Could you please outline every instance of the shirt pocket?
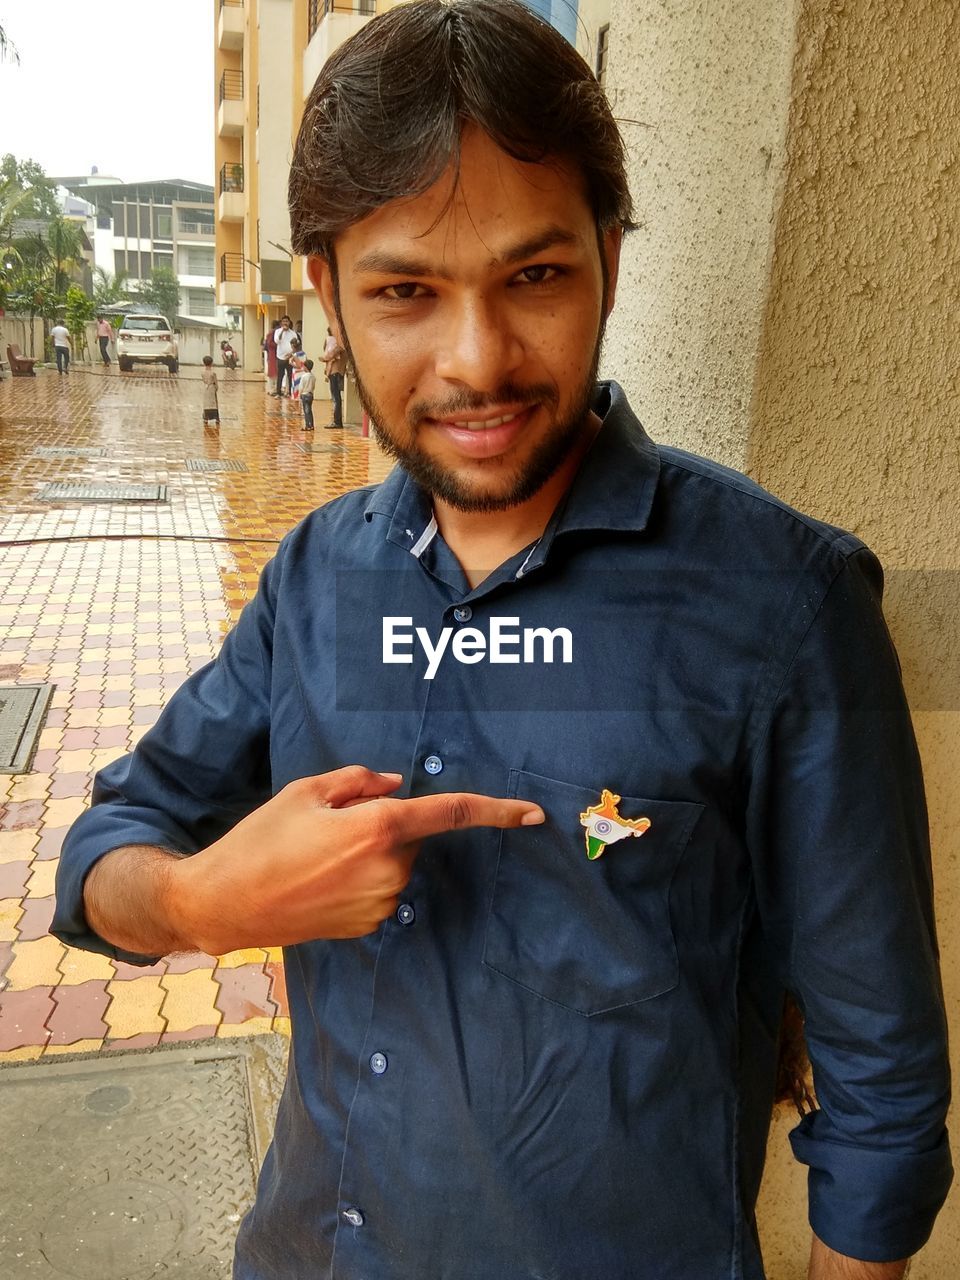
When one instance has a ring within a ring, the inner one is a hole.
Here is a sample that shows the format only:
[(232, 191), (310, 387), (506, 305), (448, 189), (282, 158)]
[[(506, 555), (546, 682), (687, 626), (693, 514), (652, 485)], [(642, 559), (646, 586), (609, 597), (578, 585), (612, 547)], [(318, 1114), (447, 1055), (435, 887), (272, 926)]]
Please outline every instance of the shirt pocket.
[(618, 808), (623, 819), (648, 818), (650, 827), (640, 838), (625, 838), (608, 845), (600, 858), (588, 860), (580, 814), (600, 802), (600, 787), (587, 788), (512, 769), (507, 794), (541, 804), (547, 819), (541, 826), (505, 830), (501, 833), (495, 885), (486, 929), (483, 964), (548, 1001), (589, 1017), (664, 994), (678, 985), (679, 965), (670, 912), (670, 885), (703, 805), (622, 795)]

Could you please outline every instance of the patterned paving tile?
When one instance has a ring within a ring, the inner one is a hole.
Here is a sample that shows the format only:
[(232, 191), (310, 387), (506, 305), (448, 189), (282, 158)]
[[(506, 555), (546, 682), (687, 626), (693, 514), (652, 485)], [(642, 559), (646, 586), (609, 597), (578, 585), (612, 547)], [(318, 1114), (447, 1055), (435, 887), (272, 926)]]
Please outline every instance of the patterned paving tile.
[(93, 981), (73, 986), (60, 986), (53, 991), (54, 1010), (47, 1022), (51, 1045), (61, 1045), (74, 1044), (79, 1041), (102, 1041), (108, 1030), (102, 1016), (109, 1002), (106, 982)]
[[(143, 970), (81, 951), (65, 951), (43, 932), (52, 906), (53, 874), (67, 828), (85, 806), (93, 772), (138, 743), (178, 685), (214, 655), (229, 625), (256, 590), (258, 573), (274, 549), (269, 546), (319, 501), (383, 477), (390, 465), (372, 444), (345, 432), (343, 455), (300, 454), (299, 418), (282, 406), (265, 411), (262, 384), (251, 382), (230, 386), (230, 450), (249, 470), (232, 474), (183, 472), (182, 459), (199, 451), (192, 416), (183, 414), (191, 390), (138, 377), (125, 393), (138, 409), (135, 415), (116, 408), (116, 372), (93, 367), (66, 386), (42, 373), (28, 388), (31, 412), (11, 448), (0, 439), (0, 481), (5, 485), (0, 525), (0, 678), (52, 681), (56, 687), (29, 775), (0, 776), (0, 964), (14, 975), (3, 997), (17, 1002), (32, 1030), (11, 1032), (7, 1007), (0, 1053), (26, 1061), (46, 1046), (45, 1023), (56, 1029), (46, 1052), (146, 1045), (167, 1037), (239, 1033), (237, 1028), (286, 1030), (280, 951), (254, 949), (222, 958), (178, 957)], [(41, 485), (71, 478), (136, 483), (146, 471), (170, 484), (169, 500), (162, 511), (79, 504), (51, 508), (34, 500)], [(70, 1010), (81, 1009), (87, 990), (109, 998), (103, 1023), (67, 1026)], [(110, 461), (74, 461), (34, 456), (40, 444), (52, 448), (111, 449)], [(0, 417), (17, 417), (25, 388), (9, 379), (0, 384)], [(262, 543), (204, 541), (224, 537), (269, 540)], [(35, 991), (43, 1014), (38, 1023), (31, 1010)]]
[(190, 972), (166, 975), (159, 981), (167, 994), (160, 1013), (166, 1019), (168, 1032), (180, 1032), (199, 1026), (217, 1026), (222, 1019), (215, 1002), (219, 991), (219, 986), (208, 969), (197, 969)]
[(46, 1024), (54, 1009), (51, 988), (34, 987), (26, 990), (6, 990), (0, 993), (0, 1053), (6, 1054), (14, 1050), (45, 1045), (49, 1037)]
[(166, 992), (160, 987), (160, 977), (151, 976), (129, 980), (115, 980), (107, 984), (107, 992), (111, 999), (104, 1016), (110, 1040), (127, 1039), (140, 1034), (160, 1035), (166, 1028), (166, 1022), (160, 1011)]

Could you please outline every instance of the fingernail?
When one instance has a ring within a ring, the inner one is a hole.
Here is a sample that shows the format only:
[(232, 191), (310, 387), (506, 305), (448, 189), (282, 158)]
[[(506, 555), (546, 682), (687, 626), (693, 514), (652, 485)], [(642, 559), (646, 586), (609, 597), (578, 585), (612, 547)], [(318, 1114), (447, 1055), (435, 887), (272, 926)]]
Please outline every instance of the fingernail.
[(545, 815), (542, 809), (538, 808), (526, 812), (521, 819), (521, 825), (537, 825), (545, 822)]
[(400, 773), (380, 771), (379, 776), (380, 776), (386, 779), (397, 780), (402, 780), (403, 775)]

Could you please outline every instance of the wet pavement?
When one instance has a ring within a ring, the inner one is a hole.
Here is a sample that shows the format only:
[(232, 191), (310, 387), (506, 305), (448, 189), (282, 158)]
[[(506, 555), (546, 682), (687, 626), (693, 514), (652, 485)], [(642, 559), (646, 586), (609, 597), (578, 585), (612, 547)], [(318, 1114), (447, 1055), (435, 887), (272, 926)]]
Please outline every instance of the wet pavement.
[[(356, 428), (322, 431), (325, 404), (316, 402), (317, 432), (303, 433), (298, 405), (269, 398), (262, 379), (220, 371), (220, 430), (202, 426), (200, 369), (120, 374), (114, 364), (110, 369), (74, 367), (68, 376), (41, 369), (36, 378), (0, 381), (0, 685), (53, 684), (55, 688), (30, 773), (0, 776), (0, 1061), (289, 1029), (280, 951), (255, 949), (220, 957), (180, 956), (144, 970), (64, 947), (48, 934), (59, 849), (68, 826), (86, 805), (94, 771), (136, 745), (180, 683), (215, 654), (283, 534), (311, 509), (349, 489), (382, 480), (391, 465)], [(113, 485), (165, 486), (165, 501), (42, 499), (45, 487), (64, 482), (83, 485), (89, 493)]]

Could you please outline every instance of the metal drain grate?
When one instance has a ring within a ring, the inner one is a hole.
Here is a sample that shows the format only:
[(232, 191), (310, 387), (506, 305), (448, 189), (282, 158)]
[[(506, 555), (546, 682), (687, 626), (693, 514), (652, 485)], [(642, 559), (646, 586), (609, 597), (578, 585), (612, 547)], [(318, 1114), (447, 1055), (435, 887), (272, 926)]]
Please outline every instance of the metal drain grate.
[(0, 773), (26, 773), (29, 767), (54, 689), (53, 684), (0, 686)]
[(247, 463), (237, 459), (224, 458), (218, 459), (194, 458), (185, 460), (186, 466), (189, 471), (200, 472), (248, 472)]
[(162, 1049), (0, 1067), (0, 1121), (5, 1137), (5, 1156), (0, 1165), (0, 1201), (4, 1208), (0, 1240), (4, 1280), (124, 1280), (157, 1275), (206, 1280), (228, 1276), (239, 1219), (253, 1201), (255, 1172), (270, 1133), (283, 1070), (283, 1044), (275, 1035)]
[(349, 451), (346, 445), (335, 444), (296, 443), (296, 448), (300, 451), (307, 454), (343, 454)]
[(80, 501), (133, 502), (159, 502), (167, 500), (167, 489), (166, 485), (144, 484), (99, 484), (64, 482), (56, 482), (44, 486), (37, 494), (37, 500), (50, 502), (63, 500)]
[(100, 447), (61, 447), (43, 446), (35, 449), (33, 456), (39, 458), (51, 459), (100, 458), (107, 456), (107, 449)]

